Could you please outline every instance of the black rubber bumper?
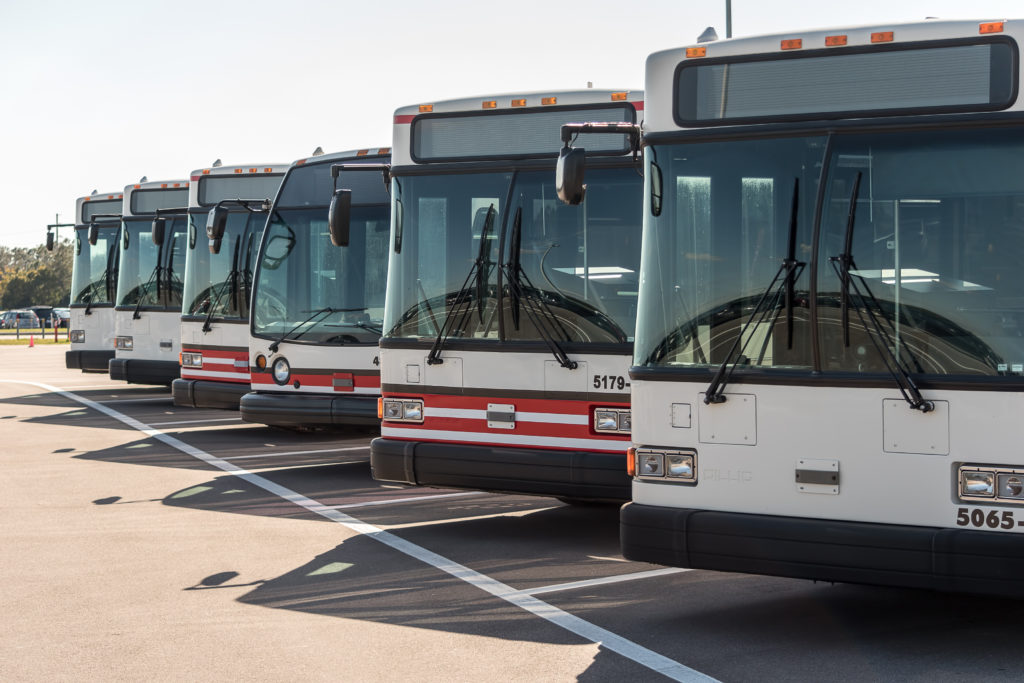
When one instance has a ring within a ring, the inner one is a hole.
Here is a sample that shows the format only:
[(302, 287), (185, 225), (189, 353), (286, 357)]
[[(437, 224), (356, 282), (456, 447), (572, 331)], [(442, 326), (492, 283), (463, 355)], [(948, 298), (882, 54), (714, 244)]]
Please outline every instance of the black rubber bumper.
[(248, 384), (178, 378), (174, 380), (171, 386), (174, 405), (183, 407), (225, 409), (238, 410), (241, 398), (251, 390)]
[(240, 411), (243, 421), (280, 427), (322, 427), (364, 425), (378, 425), (377, 396), (344, 396), (288, 394), (280, 394), (265, 392), (249, 392), (240, 400)]
[(375, 480), (455, 488), (466, 488), (487, 491), (618, 502), (631, 499), (631, 482), (626, 472), (625, 454), (555, 450), (408, 441), (377, 437), (371, 443), (371, 473)]
[(816, 580), (1024, 597), (1024, 535), (956, 529), (875, 524), (671, 508), (629, 503), (620, 512), (620, 539), (625, 559), (673, 566), (770, 575)]
[(111, 379), (140, 384), (169, 385), (180, 376), (180, 365), (176, 362), (139, 359), (111, 358), (109, 362), (109, 371)]
[(115, 356), (115, 352), (111, 350), (70, 350), (65, 353), (66, 361), (66, 367), (69, 369), (80, 369), (86, 372), (108, 372), (109, 363)]

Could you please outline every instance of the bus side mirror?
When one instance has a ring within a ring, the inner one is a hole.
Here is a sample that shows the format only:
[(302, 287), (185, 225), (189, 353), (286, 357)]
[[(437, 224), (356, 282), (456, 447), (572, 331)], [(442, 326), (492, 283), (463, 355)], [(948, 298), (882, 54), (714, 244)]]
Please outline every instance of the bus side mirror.
[(333, 194), (329, 209), (328, 220), (331, 240), (334, 245), (339, 247), (348, 246), (349, 240), (352, 199), (352, 191), (347, 189), (336, 189)]
[(54, 236), (54, 232), (47, 232), (46, 241), (46, 247), (47, 251), (53, 251), (55, 243)]
[(153, 243), (158, 246), (162, 245), (164, 241), (166, 225), (166, 219), (158, 217), (153, 220), (152, 224), (151, 235)]
[(210, 239), (209, 242), (209, 252), (214, 255), (219, 254), (221, 249), (222, 239)]
[(97, 245), (98, 237), (98, 227), (95, 223), (91, 223), (89, 227), (88, 238), (89, 244), (93, 246)]
[(225, 232), (228, 215), (227, 208), (218, 205), (209, 211), (206, 228), (207, 236), (211, 241), (217, 241), (221, 240)]
[(650, 207), (652, 216), (656, 217), (661, 215), (662, 211), (663, 185), (661, 169), (653, 160), (650, 166)]
[(566, 146), (561, 149), (557, 163), (555, 183), (557, 195), (562, 202), (569, 205), (578, 205), (582, 203), (586, 189), (584, 182), (584, 177), (586, 153), (583, 148), (570, 148)]
[(403, 234), (404, 207), (401, 199), (396, 199), (394, 211), (395, 209), (394, 223), (395, 227), (394, 246), (394, 252), (397, 254), (401, 253)]

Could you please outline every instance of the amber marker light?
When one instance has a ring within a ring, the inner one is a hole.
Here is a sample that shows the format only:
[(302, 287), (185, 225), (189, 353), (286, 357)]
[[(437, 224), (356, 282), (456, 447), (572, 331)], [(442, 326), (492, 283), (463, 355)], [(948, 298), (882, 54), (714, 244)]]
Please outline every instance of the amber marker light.
[(691, 47), (686, 49), (685, 54), (687, 58), (697, 58), (706, 57), (707, 51), (705, 46), (701, 46), (699, 47)]
[(142, 186), (139, 184), (134, 184), (133, 187), (133, 189), (138, 189)]
[(433, 112), (433, 104), (425, 104), (423, 105), (419, 105), (418, 109), (419, 113), (428, 113)]
[(205, 169), (201, 171), (202, 175), (209, 175), (211, 172), (211, 170), (209, 169)]
[(377, 404), (377, 413), (378, 419), (383, 419), (383, 397), (378, 397)]
[(845, 35), (835, 35), (831, 36), (826, 36), (824, 43), (826, 47), (845, 46), (848, 42), (848, 37)]
[(541, 101), (541, 105), (553, 105), (557, 104), (557, 97), (544, 97)]
[(1004, 30), (1004, 22), (993, 22), (981, 23), (979, 26), (979, 34), (985, 34), (1002, 33)]
[(871, 34), (871, 42), (874, 43), (892, 42), (894, 39), (894, 32), (889, 31), (887, 32), (876, 32)]
[(387, 147), (383, 148), (378, 149), (378, 154), (390, 154), (391, 150), (391, 148)]
[(239, 168), (234, 169), (234, 171), (235, 174), (239, 174), (243, 173), (243, 169)]
[(787, 39), (781, 41), (780, 46), (781, 50), (787, 50), (802, 49), (802, 39)]
[(514, 99), (510, 102), (512, 107), (525, 107), (527, 103), (526, 98), (521, 98), (519, 99)]
[(611, 101), (626, 101), (628, 93), (626, 92), (611, 93)]
[(362, 149), (364, 150), (358, 150), (356, 154), (357, 157), (367, 156), (370, 150), (366, 149)]
[(496, 100), (482, 101), (482, 109), (494, 109), (498, 106)]
[(255, 363), (258, 369), (262, 371), (266, 369), (267, 364), (267, 360), (266, 356), (260, 354), (255, 358)]
[(634, 447), (629, 447), (626, 452), (627, 454), (627, 474), (631, 477), (635, 476), (636, 448)]

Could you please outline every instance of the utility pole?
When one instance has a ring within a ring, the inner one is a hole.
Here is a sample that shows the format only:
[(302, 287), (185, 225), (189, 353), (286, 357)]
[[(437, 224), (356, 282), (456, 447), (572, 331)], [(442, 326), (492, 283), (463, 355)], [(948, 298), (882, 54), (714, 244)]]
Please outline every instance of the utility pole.
[[(69, 223), (63, 224), (59, 222), (59, 214), (55, 214), (55, 223), (47, 225), (47, 249), (52, 251), (59, 238), (59, 228), (64, 227), (74, 227), (74, 223)], [(50, 237), (51, 233), (54, 237)]]
[(726, 37), (727, 39), (732, 37), (732, 19), (731, 0), (725, 0), (726, 16)]

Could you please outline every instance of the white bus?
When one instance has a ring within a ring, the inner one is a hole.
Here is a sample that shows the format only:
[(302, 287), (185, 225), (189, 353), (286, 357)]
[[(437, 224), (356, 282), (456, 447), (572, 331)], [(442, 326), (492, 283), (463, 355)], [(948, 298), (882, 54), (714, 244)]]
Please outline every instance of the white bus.
[(117, 278), (118, 248), (123, 195), (121, 191), (102, 194), (95, 193), (77, 199), (74, 233), (74, 254), (70, 300), (71, 316), (69, 327), (70, 350), (66, 352), (66, 368), (80, 369), (84, 372), (107, 372), (109, 362), (114, 356), (114, 306)]
[(250, 388), (248, 341), (249, 310), (257, 252), (271, 203), (288, 166), (279, 164), (216, 165), (190, 173), (187, 252), (181, 315), (181, 377), (171, 383), (174, 405), (191, 407), (237, 409), (241, 398)]
[[(377, 400), (380, 395), (380, 376), (376, 361), (384, 308), (390, 203), (382, 173), (390, 159), (387, 147), (313, 156), (293, 163), (284, 178), (268, 219), (255, 276), (249, 343), (252, 365), (251, 391), (241, 399), (240, 412), (244, 421), (293, 428), (378, 424)], [(328, 228), (328, 210), (335, 189), (351, 189), (352, 208), (348, 240), (333, 240)], [(341, 167), (359, 165), (368, 170), (348, 172)]]
[(589, 192), (582, 207), (559, 204), (552, 178), (560, 127), (566, 122), (595, 120), (635, 125), (642, 114), (642, 92), (592, 89), (470, 98), (399, 108), (394, 117), (392, 188), (392, 238), (384, 328), (380, 352), (383, 400), (381, 437), (371, 443), (371, 471), (376, 480), (560, 497), (565, 500), (625, 501), (630, 491), (624, 465), (629, 439), (629, 368), (637, 303), (642, 185), (639, 163), (622, 134), (590, 136)]
[(823, 580), (1020, 596), (1024, 583), (1024, 457), (1016, 451), (1024, 382), (1024, 103), (1019, 102), (1021, 21), (931, 21), (920, 23), (804, 32), (706, 43), (652, 54), (646, 64), (644, 245), (633, 381), (633, 500), (620, 513), (624, 557), (669, 565)]
[[(109, 363), (110, 378), (132, 383), (169, 385), (179, 374), (180, 318), (186, 250), (186, 212), (189, 188), (188, 180), (148, 181), (144, 179), (124, 189), (115, 317), (115, 356)], [(158, 217), (165, 219), (158, 231), (153, 220)]]

